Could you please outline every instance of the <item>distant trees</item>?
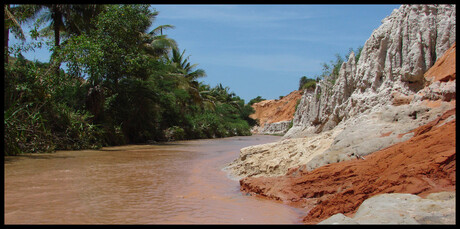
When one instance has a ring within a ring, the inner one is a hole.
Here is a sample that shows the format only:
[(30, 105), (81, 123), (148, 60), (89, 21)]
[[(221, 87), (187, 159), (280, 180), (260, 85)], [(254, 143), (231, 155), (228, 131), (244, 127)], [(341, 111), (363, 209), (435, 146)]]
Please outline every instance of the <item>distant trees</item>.
[(262, 96), (258, 96), (252, 99), (247, 103), (250, 105), (254, 105), (252, 104), (257, 103), (265, 100), (267, 100), (261, 97)]
[(358, 62), (363, 47), (361, 46), (360, 46), (354, 50), (350, 47), (348, 54), (346, 54), (343, 58), (340, 54), (336, 53), (335, 56), (335, 60), (330, 60), (328, 64), (324, 62), (320, 65), (322, 65), (322, 72), (318, 75), (315, 76), (317, 82), (319, 79), (323, 79), (328, 81), (333, 85), (334, 85), (336, 80), (339, 75), (339, 72), (341, 67), (344, 62), (348, 60), (351, 53), (353, 52), (355, 55), (355, 61)]
[(316, 83), (321, 79), (326, 80), (333, 85), (334, 85), (339, 74), (340, 69), (345, 60), (348, 60), (352, 52), (355, 54), (355, 61), (358, 62), (363, 48), (362, 45), (354, 50), (350, 47), (348, 54), (343, 57), (337, 53), (335, 55), (335, 60), (330, 60), (328, 64), (324, 62), (320, 65), (322, 65), (322, 72), (318, 75), (316, 75), (314, 79), (303, 76), (299, 79), (299, 86), (298, 90), (314, 91), (316, 87)]
[(304, 90), (306, 89), (308, 91), (314, 91), (316, 87), (316, 80), (314, 79), (307, 78), (306, 76), (302, 76), (299, 81), (299, 89), (297, 90)]

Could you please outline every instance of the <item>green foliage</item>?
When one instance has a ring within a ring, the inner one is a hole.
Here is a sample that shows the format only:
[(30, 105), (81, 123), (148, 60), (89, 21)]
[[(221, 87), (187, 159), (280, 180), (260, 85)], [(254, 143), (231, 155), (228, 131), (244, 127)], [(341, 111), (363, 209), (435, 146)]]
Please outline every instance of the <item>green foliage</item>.
[(196, 136), (198, 138), (217, 138), (234, 136), (243, 135), (250, 135), (250, 126), (246, 121), (239, 118), (239, 115), (234, 106), (227, 104), (221, 104), (217, 106), (217, 112), (206, 111), (205, 113), (198, 115), (193, 116), (190, 121), (192, 128), (188, 130), (188, 134)]
[(355, 62), (357, 63), (360, 58), (361, 53), (363, 48), (363, 46), (359, 46), (359, 47), (355, 49), (357, 50), (354, 50), (351, 48), (350, 47), (349, 52), (345, 57), (345, 59), (347, 59), (348, 60), (351, 53), (353, 52), (355, 55)]
[(302, 76), (299, 81), (299, 90), (303, 90), (307, 89), (309, 91), (314, 91), (316, 87), (316, 80), (314, 79), (307, 78), (306, 76)]
[(292, 128), (293, 126), (293, 120), (291, 120), (288, 127), (288, 130)]
[(165, 130), (165, 137), (166, 137), (168, 141), (176, 140), (180, 140), (185, 139), (185, 130), (181, 127), (177, 126), (173, 126)]
[(98, 129), (88, 121), (92, 116), (84, 111), (75, 111), (72, 106), (77, 107), (82, 106), (74, 102), (78, 99), (77, 93), (80, 83), (78, 79), (66, 78), (58, 78), (53, 74), (49, 74), (49, 69), (39, 67), (44, 65), (40, 63), (35, 63), (25, 60), (19, 56), (16, 62), (6, 66), (5, 71), (5, 82), (4, 86), (5, 96), (4, 101), (5, 155), (16, 155), (24, 152), (35, 153), (50, 152), (56, 149), (67, 149), (96, 148), (101, 145), (98, 139), (99, 133)]
[(296, 101), (295, 112), (296, 112), (301, 101), (301, 99), (299, 99)]
[(92, 115), (87, 112), (88, 111), (80, 110), (74, 111), (73, 109), (62, 103), (57, 103), (52, 106), (49, 111), (44, 111), (43, 114), (47, 119), (46, 126), (50, 129), (53, 134), (53, 139), (56, 149), (68, 150), (73, 149), (84, 149), (91, 148), (96, 149), (102, 146), (100, 139), (102, 136), (102, 130), (90, 122)]
[(312, 81), (310, 81), (306, 83), (302, 86), (302, 89), (306, 89), (308, 91), (314, 91), (316, 87), (316, 81), (314, 80)]
[(257, 97), (250, 100), (248, 104), (249, 105), (254, 105), (252, 104), (257, 103), (265, 100), (267, 100), (261, 97), (262, 96), (257, 96)]
[[(60, 48), (51, 47), (53, 54), (53, 63), (28, 62), (20, 55), (21, 51), (35, 47), (23, 44), (10, 49), (18, 56), (5, 64), (4, 105), (5, 155), (14, 155), (22, 153), (51, 152), (56, 149), (77, 149), (98, 148), (102, 146), (186, 139), (224, 137), (239, 135), (250, 135), (250, 127), (257, 123), (248, 116), (254, 112), (252, 107), (221, 84), (214, 87), (198, 82), (197, 78), (206, 76), (204, 70), (194, 68), (198, 65), (190, 63), (188, 57), (184, 57), (185, 50), (180, 53), (174, 41), (163, 34), (163, 30), (174, 27), (169, 25), (160, 26), (150, 32), (146, 32), (158, 12), (151, 12), (148, 5), (108, 5), (99, 14), (83, 13), (92, 9), (85, 6), (66, 6), (84, 11), (74, 11), (83, 15), (92, 15), (83, 30), (65, 33), (66, 40), (60, 44)], [(63, 63), (67, 65), (67, 73), (60, 69), (60, 74), (55, 74), (56, 63)], [(70, 14), (69, 18), (77, 19)]]
[(248, 117), (252, 114), (256, 112), (255, 111), (254, 108), (250, 105), (248, 104), (246, 104), (242, 106), (240, 105), (241, 108), (240, 113), (240, 117), (241, 119), (246, 121), (249, 126), (252, 127), (256, 125), (258, 125), (257, 120), (253, 119), (254, 118)]
[(109, 89), (116, 90), (117, 83), (120, 79), (133, 77), (145, 79), (148, 77), (149, 61), (148, 56), (144, 55), (137, 37), (144, 33), (151, 24), (151, 20), (154, 14), (148, 10), (148, 6), (144, 5), (110, 5), (104, 13), (99, 14), (95, 21), (95, 31), (72, 38), (68, 42), (61, 50), (61, 56), (68, 64), (70, 70), (70, 74), (79, 76), (88, 75), (88, 80), (94, 85), (104, 82)]
[(254, 109), (248, 104), (244, 104), (244, 100), (241, 99), (232, 92), (229, 92), (229, 87), (224, 87), (220, 84), (213, 88), (209, 88), (210, 92), (207, 98), (213, 98), (215, 105), (214, 109), (209, 109), (203, 108), (204, 113), (196, 113), (189, 117), (189, 122), (188, 129), (186, 129), (188, 136), (195, 136), (198, 138), (205, 138), (226, 137), (240, 135), (250, 135), (250, 127), (256, 125), (256, 121), (248, 116), (254, 112)]
[(339, 74), (340, 69), (345, 60), (348, 60), (351, 53), (352, 52), (354, 52), (355, 56), (355, 60), (357, 63), (359, 59), (363, 48), (362, 45), (355, 50), (354, 51), (351, 47), (349, 50), (348, 54), (343, 57), (338, 53), (335, 54), (335, 60), (330, 60), (329, 63), (322, 63), (322, 73), (316, 76), (317, 82), (320, 78), (326, 80), (333, 85), (334, 85)]
[(20, 105), (18, 104), (14, 104), (4, 111), (4, 149), (5, 155), (16, 155), (24, 152), (37, 153), (44, 153), (53, 151), (55, 147), (52, 140), (52, 136), (49, 130), (45, 128), (44, 124), (45, 122), (39, 110), (41, 108), (40, 105), (34, 107), (32, 103)]
[(317, 93), (316, 96), (316, 100), (318, 101), (321, 97), (321, 93)]

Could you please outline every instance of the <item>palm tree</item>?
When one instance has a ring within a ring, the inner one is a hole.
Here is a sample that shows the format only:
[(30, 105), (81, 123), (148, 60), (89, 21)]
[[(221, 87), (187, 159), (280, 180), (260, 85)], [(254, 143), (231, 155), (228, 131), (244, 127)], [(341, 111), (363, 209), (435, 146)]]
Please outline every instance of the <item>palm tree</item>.
[(9, 34), (10, 28), (14, 34), (20, 39), (24, 41), (25, 40), (25, 36), (20, 24), (20, 21), (18, 21), (18, 17), (16, 15), (15, 8), (12, 9), (9, 4), (5, 4), (4, 7), (4, 21), (5, 19), (4, 26), (4, 51), (5, 63), (8, 63), (9, 51), (8, 53), (9, 41)]
[[(41, 36), (48, 37), (54, 37), (54, 43), (55, 49), (52, 55), (50, 62), (55, 60), (57, 51), (61, 44), (61, 36), (65, 35), (67, 37), (74, 35), (79, 35), (93, 28), (90, 22), (94, 17), (105, 9), (107, 5), (85, 4), (80, 5), (60, 4), (26, 4), (17, 6), (14, 8), (17, 12), (21, 12), (21, 22), (33, 20), (37, 20), (37, 25), (39, 26), (48, 23), (50, 24), (39, 32)], [(55, 62), (55, 70), (58, 74), (60, 66), (60, 62)], [(5, 22), (9, 12), (7, 4), (5, 6)], [(7, 35), (7, 27), (5, 24), (5, 39)], [(5, 40), (5, 47), (7, 47), (7, 40)]]
[(50, 24), (40, 31), (41, 35), (45, 37), (54, 37), (55, 46), (60, 46), (60, 38), (63, 37), (67, 38), (73, 35), (80, 35), (83, 33), (88, 33), (90, 30), (95, 28), (91, 21), (101, 12), (106, 9), (107, 5), (91, 4), (71, 5), (55, 4), (50, 5), (38, 5), (40, 9), (44, 8), (47, 9), (38, 19), (40, 25), (47, 23)]
[[(51, 23), (40, 32), (42, 36), (54, 36), (54, 45), (56, 49), (52, 55), (52, 62), (56, 55), (56, 51), (60, 48), (60, 39), (63, 33), (69, 36), (74, 34), (79, 35), (84, 32), (88, 32), (92, 28), (91, 19), (104, 10), (106, 6), (104, 5), (88, 4), (77, 5), (61, 4), (26, 4), (24, 5), (19, 5), (13, 8), (8, 5), (4, 5), (5, 14), (4, 37), (5, 37), (4, 46), (6, 51), (5, 55), (7, 55), (9, 30), (11, 29), (20, 39), (25, 40), (24, 34), (20, 26), (20, 23), (31, 20), (37, 19), (37, 25), (41, 25), (48, 22)], [(58, 61), (55, 66), (58, 73), (61, 64)], [(19, 16), (19, 21), (16, 15), (17, 13)], [(5, 61), (7, 61), (7, 56), (5, 56)], [(43, 8), (47, 11), (42, 12)]]
[(215, 110), (216, 108), (216, 103), (217, 99), (215, 98), (209, 85), (199, 82), (198, 90), (200, 95), (200, 97), (202, 100), (203, 107), (211, 110)]
[(193, 65), (188, 61), (189, 57), (184, 58), (185, 50), (185, 48), (181, 54), (177, 48), (173, 48), (175, 49), (172, 49), (172, 56), (168, 61), (168, 63), (174, 66), (183, 76), (191, 81), (195, 80), (202, 77), (205, 77), (206, 75), (205, 71), (202, 69), (193, 70), (197, 65), (198, 64), (193, 64)]
[(175, 70), (174, 75), (179, 76), (178, 83), (179, 81), (179, 86), (188, 91), (191, 96), (192, 102), (201, 106), (204, 106), (203, 102), (206, 101), (202, 98), (202, 94), (200, 91), (200, 83), (196, 80), (207, 75), (203, 69), (199, 69), (193, 70), (198, 64), (192, 64), (188, 61), (189, 57), (184, 58), (185, 50), (181, 53), (178, 48), (174, 47), (172, 50), (172, 54), (171, 57), (167, 57), (167, 63), (174, 67)]
[[(146, 53), (154, 58), (159, 58), (167, 55), (171, 49), (173, 50), (177, 48), (177, 43), (172, 39), (163, 34), (163, 30), (175, 28), (173, 25), (160, 25), (148, 33), (140, 33), (140, 37), (141, 43), (142, 48)], [(154, 17), (159, 13), (154, 12)]]
[[(92, 29), (91, 19), (92, 19), (105, 9), (105, 5), (86, 4), (84, 5), (55, 4), (47, 4), (43, 5), (39, 5), (38, 9), (46, 8), (47, 10), (38, 19), (41, 24), (49, 22), (49, 25), (42, 30), (40, 32), (42, 36), (54, 36), (54, 47), (55, 49), (52, 55), (51, 61), (55, 60), (57, 51), (59, 50), (61, 44), (60, 40), (62, 35), (69, 37), (72, 35), (79, 35)], [(58, 60), (55, 64), (55, 70), (58, 74), (60, 66), (60, 62)]]
[[(215, 97), (217, 102), (220, 103), (225, 103), (233, 106), (239, 110), (241, 111), (242, 108), (239, 102), (241, 100), (234, 92), (230, 92), (230, 88), (227, 86), (224, 87), (221, 83), (211, 90), (211, 92), (214, 96)], [(242, 105), (244, 106), (244, 102)]]
[(107, 8), (107, 5), (101, 4), (76, 4), (78, 5), (73, 5), (68, 18), (66, 18), (69, 23), (66, 23), (66, 28), (64, 32), (69, 36), (72, 35), (80, 35), (84, 33), (88, 33), (96, 27), (92, 22), (93, 19)]

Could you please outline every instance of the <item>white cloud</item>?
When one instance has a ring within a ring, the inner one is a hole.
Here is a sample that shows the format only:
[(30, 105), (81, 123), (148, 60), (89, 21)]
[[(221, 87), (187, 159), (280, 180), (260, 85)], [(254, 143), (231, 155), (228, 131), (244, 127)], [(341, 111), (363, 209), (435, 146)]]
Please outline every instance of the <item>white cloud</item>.
[(255, 26), (260, 27), (267, 27), (280, 26), (284, 25), (279, 23), (286, 20), (305, 20), (313, 17), (313, 14), (305, 13), (300, 14), (299, 12), (285, 9), (279, 9), (283, 6), (258, 5), (257, 8), (249, 6), (243, 5), (178, 5), (170, 6), (165, 5), (161, 6), (154, 6), (160, 13), (158, 17), (165, 19), (201, 20), (203, 21), (223, 23), (233, 26), (238, 26), (251, 27)]
[(201, 57), (201, 64), (212, 64), (236, 67), (250, 68), (260, 70), (266, 71), (289, 72), (296, 72), (317, 71), (321, 69), (320, 60), (305, 58), (304, 56), (300, 56), (289, 54), (228, 54), (220, 56), (215, 56)]

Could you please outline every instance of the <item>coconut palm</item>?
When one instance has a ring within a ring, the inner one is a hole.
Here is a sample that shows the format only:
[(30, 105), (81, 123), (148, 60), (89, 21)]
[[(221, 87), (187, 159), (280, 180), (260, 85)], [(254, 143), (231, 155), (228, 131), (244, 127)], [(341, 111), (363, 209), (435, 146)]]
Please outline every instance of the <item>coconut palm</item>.
[(84, 33), (89, 33), (90, 31), (95, 29), (95, 25), (92, 22), (95, 17), (106, 9), (108, 5), (98, 4), (77, 4), (72, 6), (70, 13), (66, 19), (70, 23), (66, 23), (66, 28), (64, 32), (66, 36), (76, 35), (80, 35)]
[(53, 4), (49, 5), (37, 5), (41, 9), (48, 9), (37, 19), (40, 25), (47, 23), (50, 24), (40, 31), (41, 36), (48, 37), (54, 37), (55, 46), (59, 48), (61, 37), (67, 38), (73, 35), (80, 35), (83, 33), (88, 33), (90, 30), (95, 28), (91, 21), (106, 8), (106, 5), (94, 4), (68, 5), (64, 4)]
[(17, 7), (13, 8), (11, 8), (9, 4), (5, 4), (4, 7), (4, 51), (5, 63), (8, 63), (8, 59), (9, 55), (8, 51), (9, 43), (9, 35), (10, 29), (16, 37), (24, 41), (25, 40), (25, 36), (20, 24), (21, 23), (21, 19), (18, 15), (20, 11), (18, 13), (17, 11)]
[[(43, 8), (48, 9), (43, 13), (37, 21), (42, 24), (45, 23), (49, 23), (48, 26), (40, 31), (41, 35), (49, 37), (54, 36), (54, 47), (55, 49), (52, 55), (51, 61), (56, 58), (56, 53), (59, 49), (61, 44), (61, 36), (68, 37), (72, 35), (79, 35), (92, 29), (91, 19), (92, 19), (105, 9), (105, 5), (88, 4), (84, 5), (53, 4), (48, 4), (44, 5), (39, 5)], [(60, 62), (57, 60), (55, 67), (56, 71), (59, 72)]]
[[(61, 4), (26, 4), (24, 5), (19, 5), (15, 7), (16, 11), (22, 13), (21, 16), (22, 21), (36, 20), (36, 25), (40, 26), (44, 24), (49, 23), (46, 27), (39, 32), (40, 36), (49, 37), (54, 37), (54, 45), (55, 49), (52, 55), (51, 62), (55, 59), (57, 50), (58, 50), (61, 44), (61, 36), (69, 37), (72, 35), (79, 35), (82, 33), (87, 32), (92, 28), (92, 24), (90, 22), (94, 17), (105, 9), (106, 5), (86, 4), (79, 5)], [(60, 63), (57, 61), (55, 67), (57, 72), (59, 71)], [(5, 20), (7, 12), (5, 9)]]
[(228, 86), (224, 87), (221, 83), (214, 88), (212, 90), (214, 95), (217, 100), (218, 101), (222, 103), (229, 103), (233, 101), (233, 98), (237, 95), (233, 92), (230, 92), (230, 88)]
[[(148, 33), (140, 33), (140, 37), (142, 49), (149, 55), (154, 58), (159, 58), (167, 55), (171, 49), (173, 50), (177, 48), (177, 43), (172, 39), (163, 34), (163, 30), (175, 28), (173, 25), (160, 25)], [(158, 13), (156, 11), (154, 15), (155, 17)]]
[(167, 57), (167, 63), (174, 67), (175, 70), (173, 74), (176, 76), (179, 76), (178, 82), (180, 87), (188, 91), (191, 96), (192, 102), (196, 104), (204, 105), (202, 95), (200, 92), (200, 84), (196, 79), (206, 76), (205, 70), (199, 69), (193, 70), (198, 64), (192, 64), (188, 61), (189, 57), (184, 58), (185, 50), (181, 53), (178, 48), (173, 48), (171, 57)]
[(170, 59), (168, 60), (169, 64), (173, 65), (184, 77), (192, 81), (202, 77), (205, 77), (206, 75), (205, 71), (202, 69), (193, 70), (197, 65), (198, 64), (193, 64), (193, 65), (188, 61), (190, 56), (185, 57), (184, 59), (185, 50), (185, 48), (181, 54), (179, 50), (180, 49), (175, 48), (173, 49), (172, 50), (172, 55)]
[(200, 97), (202, 100), (203, 107), (208, 109), (211, 110), (215, 110), (216, 108), (216, 98), (213, 96), (212, 91), (210, 86), (201, 82), (199, 82), (198, 90), (200, 95)]

